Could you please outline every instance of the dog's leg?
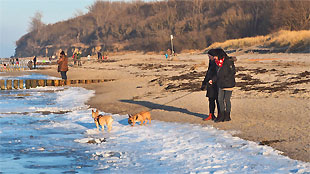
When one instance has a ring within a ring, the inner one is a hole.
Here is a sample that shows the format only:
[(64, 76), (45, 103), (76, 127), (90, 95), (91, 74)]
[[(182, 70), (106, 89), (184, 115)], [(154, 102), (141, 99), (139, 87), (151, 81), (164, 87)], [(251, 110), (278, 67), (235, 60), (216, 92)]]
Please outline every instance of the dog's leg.
[(108, 127), (108, 132), (110, 132), (112, 128), (112, 124), (109, 124)]
[(104, 132), (104, 123), (102, 126), (102, 132)]
[(99, 130), (99, 126), (98, 122), (95, 122), (98, 132)]

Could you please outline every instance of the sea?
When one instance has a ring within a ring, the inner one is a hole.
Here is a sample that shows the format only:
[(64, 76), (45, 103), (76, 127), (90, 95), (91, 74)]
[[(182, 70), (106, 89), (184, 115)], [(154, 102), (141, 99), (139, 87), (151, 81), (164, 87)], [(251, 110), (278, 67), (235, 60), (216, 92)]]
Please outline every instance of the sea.
[[(256, 142), (248, 141), (233, 136), (231, 132), (219, 130), (211, 126), (204, 126), (195, 124), (177, 123), (171, 123), (154, 120), (145, 126), (128, 126), (128, 115), (112, 114), (114, 120), (111, 132), (97, 130), (91, 115), (92, 108), (84, 103), (94, 95), (94, 91), (78, 87), (69, 87), (42, 87), (20, 90), (0, 90), (0, 173), (23, 173), (28, 174), (41, 173), (53, 174), (60, 173), (116, 173), (177, 174), (209, 173), (214, 174), (236, 173), (240, 174), (259, 173), (285, 174), (289, 173), (310, 174), (310, 163), (303, 162), (283, 156), (281, 152), (267, 146), (260, 145)], [(0, 76), (0, 79), (49, 79), (54, 78), (38, 74), (16, 77)], [(105, 116), (111, 113), (99, 112)]]

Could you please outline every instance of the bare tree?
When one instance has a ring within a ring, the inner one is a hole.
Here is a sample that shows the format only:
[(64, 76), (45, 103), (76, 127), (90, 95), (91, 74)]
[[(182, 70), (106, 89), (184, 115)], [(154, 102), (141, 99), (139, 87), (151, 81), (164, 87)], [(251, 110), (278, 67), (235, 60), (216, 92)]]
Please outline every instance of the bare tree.
[(42, 22), (43, 13), (42, 15), (42, 12), (37, 11), (33, 17), (31, 17), (30, 23), (28, 31), (30, 32), (34, 31), (38, 31), (44, 26), (46, 25)]
[(74, 18), (75, 17), (83, 16), (84, 14), (84, 13), (81, 9), (77, 9), (74, 14)]

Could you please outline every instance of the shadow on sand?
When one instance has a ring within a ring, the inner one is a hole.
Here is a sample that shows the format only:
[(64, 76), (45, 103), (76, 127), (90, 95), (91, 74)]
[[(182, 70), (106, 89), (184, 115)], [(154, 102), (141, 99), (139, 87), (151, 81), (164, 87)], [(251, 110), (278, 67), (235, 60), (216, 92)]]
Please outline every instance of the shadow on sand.
[(143, 101), (125, 100), (118, 100), (121, 102), (135, 104), (143, 106), (149, 108), (149, 110), (158, 109), (167, 111), (171, 111), (178, 112), (186, 114), (191, 115), (198, 117), (203, 118), (207, 117), (207, 115), (198, 113), (192, 112), (186, 109), (172, 106), (163, 105), (154, 103), (147, 101)]

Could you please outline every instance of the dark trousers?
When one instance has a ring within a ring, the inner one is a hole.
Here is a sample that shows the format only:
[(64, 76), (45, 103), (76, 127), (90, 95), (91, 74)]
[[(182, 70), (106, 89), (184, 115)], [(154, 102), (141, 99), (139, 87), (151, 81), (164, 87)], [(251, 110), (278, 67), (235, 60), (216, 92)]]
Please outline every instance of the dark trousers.
[(220, 108), (220, 111), (223, 112), (229, 112), (230, 114), (231, 110), (231, 103), (230, 99), (232, 95), (232, 91), (226, 90), (222, 90), (224, 89), (219, 88), (218, 96), (218, 100)]
[(67, 74), (66, 76), (67, 71), (60, 71), (62, 79), (67, 80)]
[[(214, 116), (215, 107), (217, 106), (218, 114), (220, 110), (219, 107), (219, 103), (217, 99), (218, 98), (210, 98), (209, 96), (208, 100), (209, 98), (209, 113), (212, 113)], [(216, 106), (215, 105), (216, 102)]]

